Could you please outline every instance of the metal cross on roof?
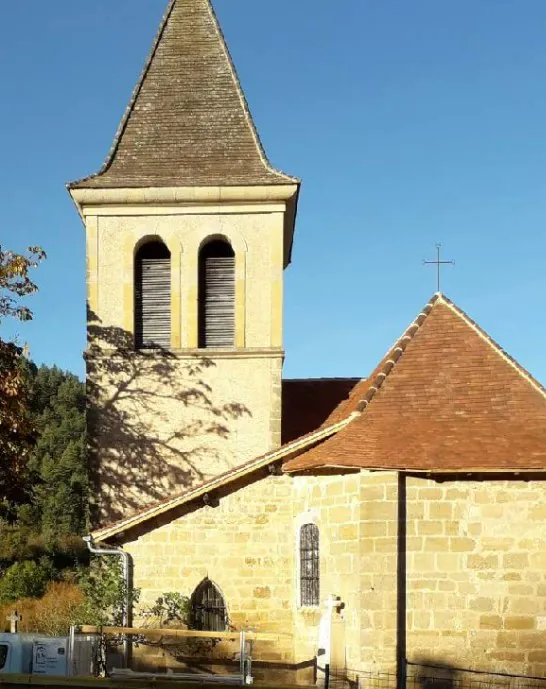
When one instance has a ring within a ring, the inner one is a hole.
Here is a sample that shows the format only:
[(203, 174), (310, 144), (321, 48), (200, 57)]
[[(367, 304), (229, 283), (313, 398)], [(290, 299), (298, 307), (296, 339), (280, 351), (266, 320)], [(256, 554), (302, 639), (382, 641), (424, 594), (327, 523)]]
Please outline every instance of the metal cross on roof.
[(441, 270), (441, 266), (446, 264), (455, 265), (455, 260), (441, 260), (440, 257), (441, 244), (437, 242), (436, 246), (437, 254), (437, 258), (435, 261), (431, 261), (423, 260), (423, 265), (433, 264), (437, 266), (437, 292), (440, 292), (440, 284)]

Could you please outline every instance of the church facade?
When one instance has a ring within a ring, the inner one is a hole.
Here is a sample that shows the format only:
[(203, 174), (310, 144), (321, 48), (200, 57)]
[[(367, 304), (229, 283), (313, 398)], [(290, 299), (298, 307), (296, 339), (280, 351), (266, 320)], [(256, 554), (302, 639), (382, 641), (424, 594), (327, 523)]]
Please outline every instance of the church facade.
[[(367, 378), (283, 382), (282, 303), (284, 269), (290, 261), (300, 181), (271, 167), (266, 159), (210, 0), (172, 0), (104, 167), (96, 174), (68, 186), (86, 226), (89, 330), (88, 371), (90, 449), (96, 484), (94, 542), (120, 546), (132, 556), (134, 576), (144, 607), (171, 590), (191, 597), (194, 625), (209, 629), (248, 629), (278, 633), (278, 642), (255, 645), (256, 676), (309, 683), (326, 663), (341, 671), (408, 672), (408, 664), (441, 664), (486, 671), (531, 675), (546, 674), (546, 482), (546, 391), (445, 295), (435, 295)], [(142, 667), (177, 665), (173, 658), (152, 652), (139, 655)]]

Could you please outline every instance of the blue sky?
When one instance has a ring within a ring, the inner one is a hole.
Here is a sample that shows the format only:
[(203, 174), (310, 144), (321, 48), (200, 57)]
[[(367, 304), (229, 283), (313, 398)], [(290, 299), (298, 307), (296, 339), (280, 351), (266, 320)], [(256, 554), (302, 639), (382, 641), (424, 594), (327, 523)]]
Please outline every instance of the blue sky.
[[(445, 257), (457, 260), (444, 271), (443, 290), (539, 379), (546, 383), (545, 333), (546, 181), (546, 3), (542, 0), (216, 0), (215, 4), (264, 145), (273, 164), (303, 179), (293, 263), (286, 273), (285, 319), (286, 375), (292, 377), (366, 375), (435, 291), (434, 268), (422, 266), (422, 258), (434, 258), (434, 242), (442, 241)], [(28, 341), (33, 359), (83, 373), (85, 297), (84, 230), (63, 184), (97, 169), (103, 162), (168, 0), (61, 0), (27, 3), (4, 1), (0, 34), (2, 106), (0, 110), (0, 244), (19, 251), (29, 244), (43, 245), (50, 258), (35, 274), (41, 292), (30, 300), (36, 321), (15, 328), (21, 341)], [(3, 324), (4, 335), (15, 332)]]

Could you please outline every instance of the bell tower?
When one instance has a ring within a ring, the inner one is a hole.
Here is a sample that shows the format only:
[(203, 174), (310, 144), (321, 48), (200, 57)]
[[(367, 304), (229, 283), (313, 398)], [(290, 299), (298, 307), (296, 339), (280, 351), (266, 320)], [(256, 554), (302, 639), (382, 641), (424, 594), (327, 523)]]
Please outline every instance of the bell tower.
[(129, 515), (154, 502), (168, 498), (280, 445), (281, 406), (283, 271), (290, 261), (300, 181), (273, 168), (266, 158), (210, 0), (171, 0), (143, 71), (118, 130), (106, 162), (98, 173), (67, 185), (86, 227), (88, 328), (87, 375), (90, 460), (96, 486), (95, 525)]

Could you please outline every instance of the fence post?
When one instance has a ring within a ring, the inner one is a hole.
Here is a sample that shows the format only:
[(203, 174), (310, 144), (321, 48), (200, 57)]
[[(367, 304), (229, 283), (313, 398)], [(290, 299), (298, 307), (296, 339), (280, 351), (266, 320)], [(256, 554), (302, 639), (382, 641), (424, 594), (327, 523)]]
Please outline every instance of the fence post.
[(239, 683), (244, 686), (246, 683), (246, 638), (245, 631), (242, 630), (240, 633), (240, 674), (241, 678)]

